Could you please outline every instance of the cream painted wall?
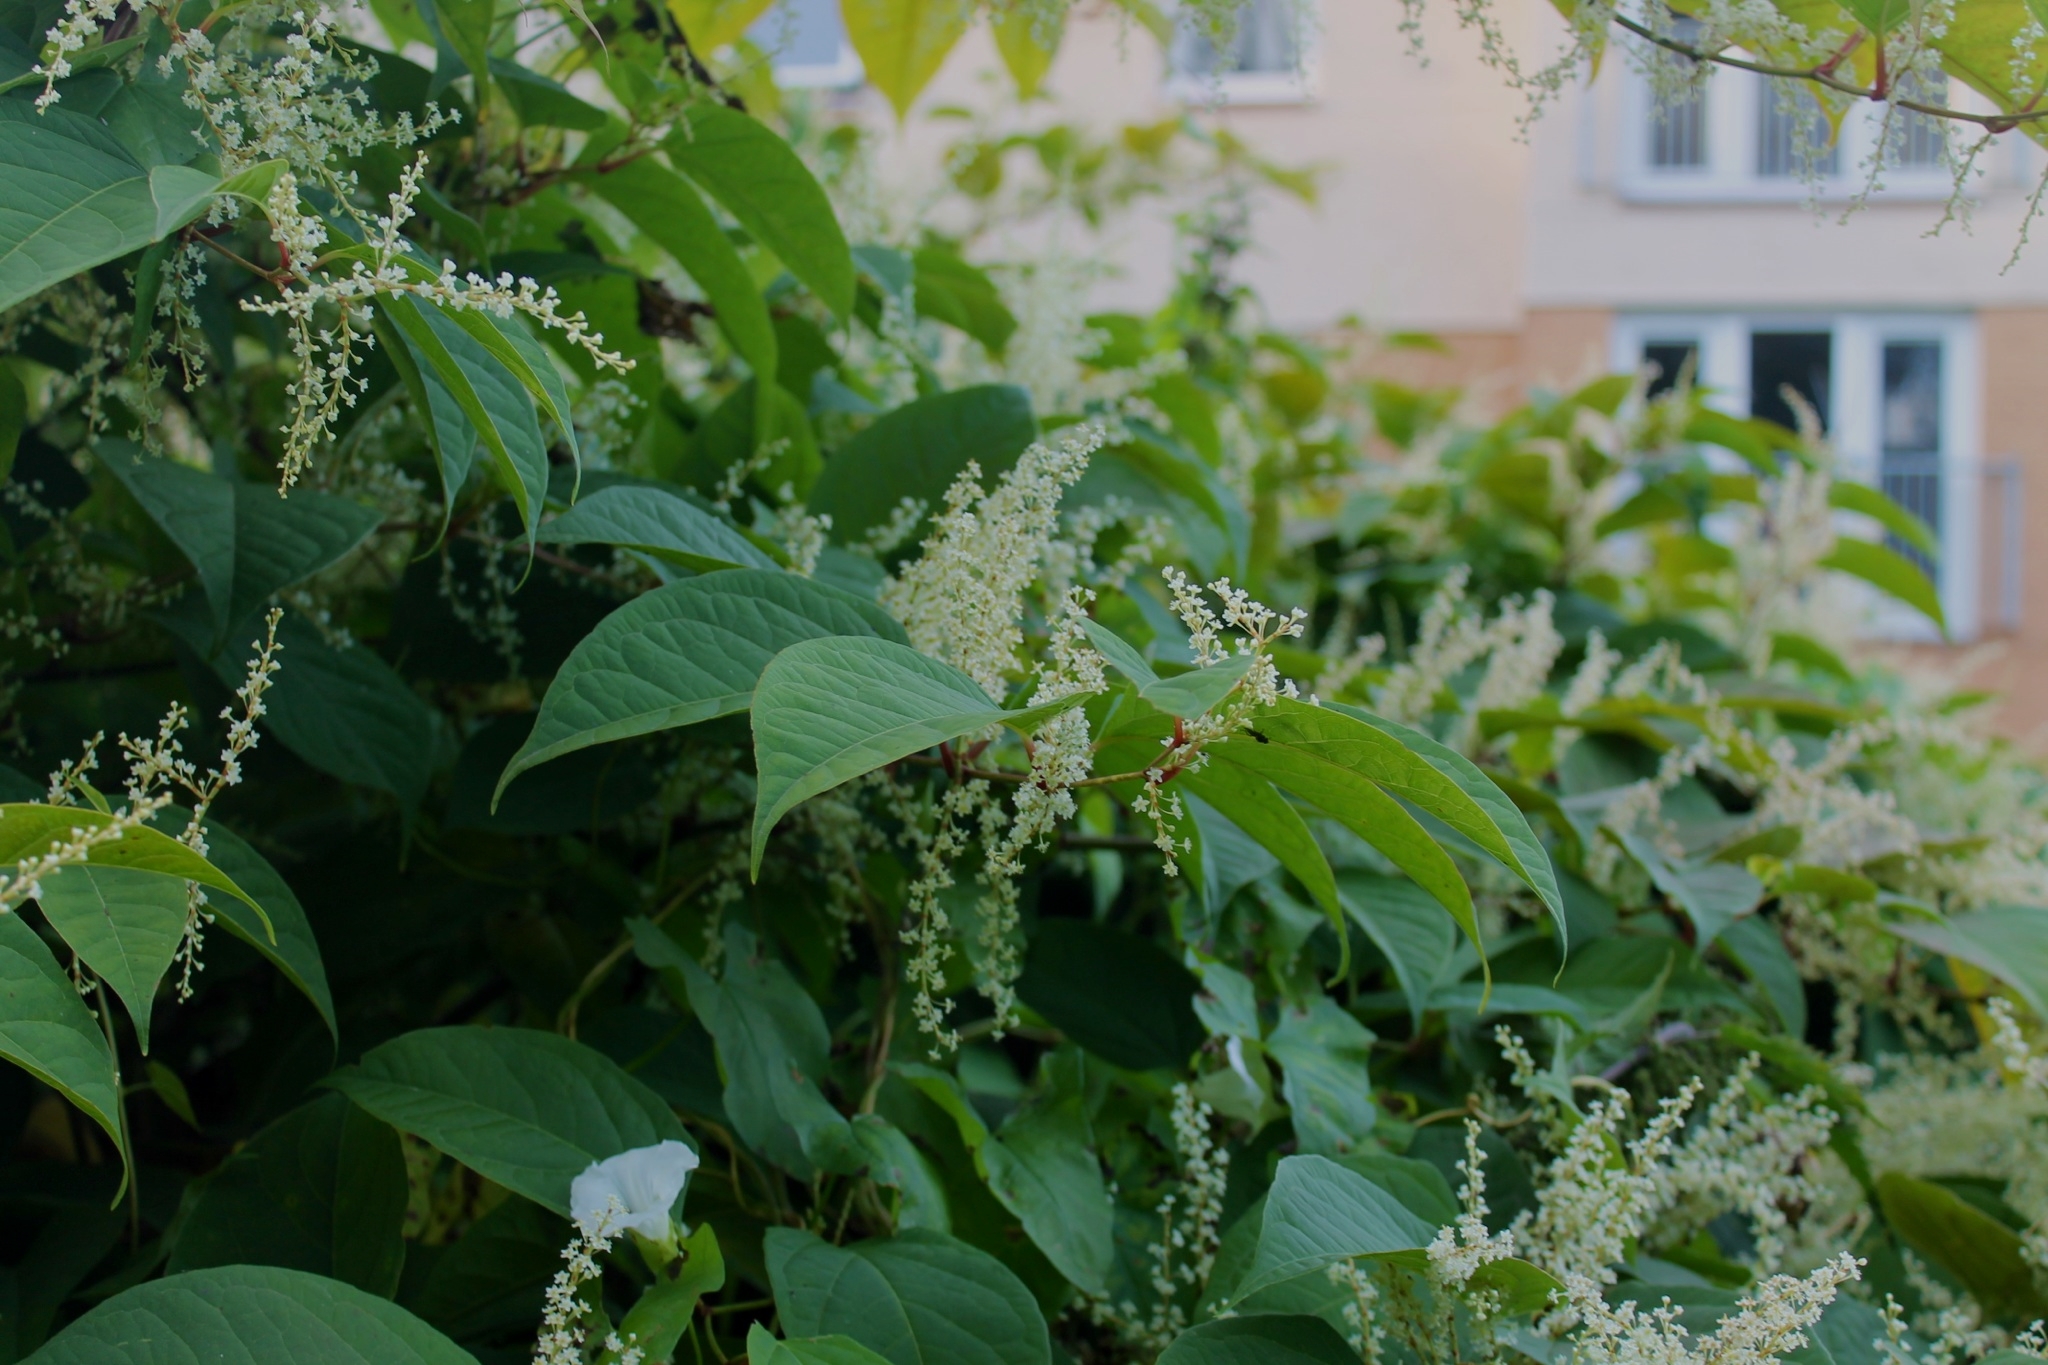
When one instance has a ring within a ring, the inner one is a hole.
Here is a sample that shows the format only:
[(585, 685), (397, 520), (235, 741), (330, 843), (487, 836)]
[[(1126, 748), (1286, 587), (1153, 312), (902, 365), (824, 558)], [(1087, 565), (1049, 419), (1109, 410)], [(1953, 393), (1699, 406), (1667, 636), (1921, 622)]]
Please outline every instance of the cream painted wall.
[[(1628, 202), (1616, 192), (1625, 101), (1623, 65), (1611, 59), (1593, 87), (1572, 89), (1532, 137), (1527, 206), (1525, 301), (1530, 307), (1707, 308), (1731, 310), (1778, 308), (2010, 307), (2048, 301), (2048, 251), (2031, 249), (2006, 273), (2039, 163), (2036, 155), (2015, 136), (1987, 154), (1970, 231), (1951, 224), (1938, 238), (1926, 235), (1942, 215), (1939, 199), (1871, 203), (1842, 221), (1842, 202), (1816, 210), (1801, 202), (1770, 204), (1649, 204)], [(2037, 247), (2048, 243), (2048, 232), (2037, 232)]]
[[(1314, 209), (1271, 197), (1256, 220), (1256, 247), (1246, 269), (1280, 326), (1317, 329), (1352, 313), (1378, 328), (1481, 332), (1517, 330), (1521, 321), (1525, 255), (1521, 249), (1529, 149), (1516, 138), (1521, 99), (1479, 61), (1477, 39), (1459, 30), (1447, 5), (1432, 5), (1424, 28), (1428, 65), (1409, 55), (1394, 0), (1323, 0), (1314, 97), (1294, 105), (1226, 107), (1210, 115), (1272, 160), (1327, 167), (1322, 203)], [(1159, 119), (1176, 107), (1166, 97), (1158, 45), (1143, 31), (1125, 33), (1112, 13), (1084, 10), (1071, 27), (1049, 82), (1063, 115), (1106, 131), (1121, 123)], [(1127, 275), (1106, 297), (1155, 303), (1171, 271), (1171, 234), (1158, 223), (1124, 230), (1110, 248)], [(956, 51), (922, 101), (923, 106), (984, 103), (997, 60), (986, 34), (976, 32)], [(891, 134), (891, 168), (927, 165), (938, 134), (913, 116), (911, 131)]]
[[(1427, 65), (1409, 54), (1394, 0), (1323, 0), (1312, 96), (1292, 105), (1226, 107), (1199, 116), (1219, 121), (1271, 159), (1325, 168), (1324, 201), (1313, 209), (1272, 196), (1261, 210), (1247, 271), (1280, 326), (1314, 329), (1355, 314), (1376, 328), (1484, 334), (1521, 332), (1528, 309), (2016, 307), (2048, 302), (2048, 250), (2034, 249), (2006, 274), (2036, 162), (2018, 147), (1994, 153), (1975, 208), (1974, 230), (1925, 236), (1940, 212), (1938, 202), (1876, 203), (1840, 223), (1839, 206), (1629, 203), (1615, 192), (1623, 80), (1615, 59), (1591, 89), (1572, 89), (1536, 123), (1529, 144), (1516, 138), (1524, 99), (1479, 60), (1477, 38), (1458, 28), (1447, 4), (1430, 5), (1424, 26)], [(1102, 130), (1170, 114), (1158, 45), (1104, 6), (1079, 11), (1049, 82), (1059, 114)], [(1113, 261), (1121, 277), (1098, 291), (1104, 306), (1156, 302), (1171, 275), (1173, 244), (1165, 213), (1154, 208), (1119, 226), (1106, 242), (1069, 243)], [(920, 104), (989, 104), (1001, 68), (985, 32), (963, 41)], [(889, 132), (885, 157), (891, 182), (901, 186), (955, 130), (914, 117), (908, 129)], [(1511, 36), (1534, 59), (1556, 46), (1559, 21), (1543, 0), (1505, 6), (1524, 30)], [(918, 197), (906, 196), (895, 210), (915, 217)]]

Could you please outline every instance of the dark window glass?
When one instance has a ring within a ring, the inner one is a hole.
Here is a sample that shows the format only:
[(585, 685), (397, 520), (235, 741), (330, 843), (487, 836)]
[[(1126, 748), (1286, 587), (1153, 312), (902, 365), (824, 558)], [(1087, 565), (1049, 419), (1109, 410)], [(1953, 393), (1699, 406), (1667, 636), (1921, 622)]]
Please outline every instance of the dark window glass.
[[(1941, 347), (1937, 341), (1887, 342), (1883, 352), (1880, 484), (1886, 494), (1934, 528), (1941, 525)], [(1913, 560), (1932, 576), (1936, 565), (1927, 555), (1895, 537), (1886, 537), (1891, 548)]]
[(1829, 401), (1833, 336), (1828, 332), (1759, 332), (1751, 337), (1750, 390), (1752, 415), (1796, 429), (1799, 421), (1783, 390), (1790, 388), (1816, 411), (1824, 431), (1830, 426)]
[(1698, 344), (1691, 340), (1652, 340), (1643, 346), (1643, 361), (1656, 369), (1647, 391), (1649, 397), (1655, 398), (1676, 388), (1682, 377), (1688, 382), (1697, 382)]

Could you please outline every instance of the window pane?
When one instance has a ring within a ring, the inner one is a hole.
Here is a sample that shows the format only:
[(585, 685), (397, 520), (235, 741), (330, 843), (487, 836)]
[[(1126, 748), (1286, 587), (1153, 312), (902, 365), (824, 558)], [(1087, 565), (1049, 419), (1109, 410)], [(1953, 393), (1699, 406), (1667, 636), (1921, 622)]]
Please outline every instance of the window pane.
[(1838, 169), (1838, 152), (1826, 116), (1810, 93), (1784, 82), (1765, 79), (1757, 82), (1759, 104), (1757, 162), (1757, 175), (1764, 177), (1796, 177), (1808, 174), (1832, 175)]
[[(1946, 138), (1941, 120), (1909, 110), (1889, 110), (1889, 126), (1886, 132), (1886, 164), (1902, 168), (1922, 169), (1943, 167), (1947, 159)], [(1946, 102), (1945, 82), (1938, 82), (1910, 73), (1899, 82), (1898, 93), (1901, 98), (1937, 105)]]
[[(1941, 526), (1942, 475), (1941, 466), (1941, 348), (1938, 342), (1893, 342), (1884, 345), (1881, 432), (1883, 452), (1880, 467), (1880, 485), (1887, 495), (1935, 529)], [(1933, 576), (1937, 565), (1931, 558), (1895, 536), (1887, 536), (1887, 544)]]
[(1648, 397), (1655, 398), (1676, 388), (1682, 377), (1689, 383), (1697, 381), (1698, 343), (1692, 339), (1679, 340), (1654, 340), (1646, 342), (1643, 348), (1643, 361), (1656, 369), (1647, 390)]
[(1297, 0), (1252, 0), (1238, 12), (1237, 28), (1227, 53), (1220, 53), (1199, 14), (1185, 11), (1176, 32), (1171, 55), (1173, 69), (1177, 74), (1204, 77), (1231, 74), (1293, 74), (1299, 69), (1300, 41)]
[(777, 69), (796, 67), (835, 67), (841, 62), (845, 33), (837, 0), (780, 0), (749, 30), (749, 38), (771, 54)]
[(1703, 87), (1693, 86), (1677, 91), (1659, 91), (1653, 97), (1649, 149), (1649, 165), (1660, 168), (1699, 168), (1707, 165), (1706, 122), (1706, 93)]
[(1891, 342), (1884, 347), (1884, 370), (1882, 427), (1883, 450), (1887, 453), (1936, 453), (1940, 447), (1941, 412), (1940, 407), (1941, 347), (1937, 341)]
[(1823, 332), (1756, 332), (1751, 338), (1750, 390), (1752, 415), (1795, 429), (1800, 425), (1792, 405), (1783, 394), (1788, 387), (1815, 410), (1824, 431), (1829, 425), (1829, 399), (1832, 353), (1832, 334)]

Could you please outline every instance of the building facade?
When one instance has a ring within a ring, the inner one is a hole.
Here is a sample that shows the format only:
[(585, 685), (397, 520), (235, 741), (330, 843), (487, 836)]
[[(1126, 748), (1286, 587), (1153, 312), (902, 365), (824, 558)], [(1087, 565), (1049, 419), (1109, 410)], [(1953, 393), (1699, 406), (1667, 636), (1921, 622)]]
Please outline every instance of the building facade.
[[(1428, 330), (1448, 343), (1445, 352), (1388, 352), (1374, 367), (1417, 382), (1464, 384), (1482, 406), (1503, 407), (1531, 385), (1567, 385), (1608, 369), (1689, 367), (1732, 410), (1790, 419), (1781, 393), (1788, 384), (1814, 405), (1851, 472), (1882, 484), (1936, 527), (1942, 552), (1931, 564), (1950, 620), (1950, 640), (1919, 649), (2003, 697), (1999, 727), (2036, 748), (2048, 746), (2048, 386), (2032, 373), (2048, 354), (2048, 237), (2014, 255), (2045, 159), (2030, 143), (2009, 135), (1980, 156), (1956, 220), (1941, 227), (1955, 183), (1940, 130), (1913, 118), (1887, 122), (1882, 106), (1853, 110), (1830, 141), (1810, 100), (1738, 71), (1716, 70), (1697, 96), (1660, 94), (1617, 52), (1593, 81), (1566, 87), (1537, 119), (1445, 3), (1424, 10), (1415, 51), (1395, 0), (1322, 0), (1303, 27), (1288, 0), (1254, 0), (1235, 51), (1217, 53), (1189, 34), (1165, 52), (1112, 7), (1077, 9), (1047, 83), (1062, 118), (1110, 127), (1198, 106), (1267, 158), (1322, 170), (1319, 204), (1271, 203), (1261, 209), (1247, 271), (1278, 326), (1313, 331), (1354, 316), (1380, 332)], [(1160, 299), (1174, 263), (1168, 226), (1151, 221), (1110, 245), (1122, 269), (1109, 302)], [(923, 97), (932, 106), (983, 101), (999, 59), (986, 34), (972, 34)], [(1541, 65), (1563, 40), (1556, 13), (1542, 0), (1500, 0), (1506, 40), (1527, 65)], [(784, 0), (783, 23), (804, 29), (820, 84), (847, 80), (850, 49), (819, 26), (837, 23), (826, 0)], [(915, 118), (896, 134), (907, 166), (930, 154)], [(1912, 642), (1912, 624), (1885, 620), (1877, 630)], [(1884, 164), (1882, 190), (1864, 194), (1873, 158)]]

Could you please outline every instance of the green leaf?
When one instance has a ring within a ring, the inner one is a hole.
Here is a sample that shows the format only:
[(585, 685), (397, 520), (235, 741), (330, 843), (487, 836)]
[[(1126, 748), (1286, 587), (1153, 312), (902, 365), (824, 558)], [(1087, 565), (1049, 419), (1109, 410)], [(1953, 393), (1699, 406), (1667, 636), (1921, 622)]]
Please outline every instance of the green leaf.
[[(1524, 882), (1549, 909), (1561, 946), (1565, 944), (1567, 929), (1562, 896), (1548, 855), (1520, 809), (1486, 774), (1462, 755), (1428, 735), (1337, 702), (1324, 709), (1285, 702), (1292, 742), (1323, 746), (1332, 758), (1352, 757), (1384, 787), (1465, 835)], [(1304, 724), (1303, 711), (1334, 710), (1390, 737), (1434, 773), (1435, 777), (1383, 749), (1373, 753), (1340, 727)], [(1399, 777), (1380, 778), (1373, 769), (1380, 767), (1402, 772)]]
[(1269, 852), (1301, 883), (1320, 908), (1338, 925), (1339, 900), (1328, 861), (1299, 812), (1265, 780), (1243, 768), (1215, 763), (1196, 771), (1185, 771), (1175, 779)]
[(532, 398), (516, 375), (503, 366), (462, 325), (435, 306), (421, 304), (407, 295), (388, 295), (378, 305), (416, 351), (423, 373), (430, 373), (440, 382), (484, 445), (502, 486), (513, 497), (523, 529), (530, 531), (541, 510), (546, 491), (549, 465)]
[(493, 805), (513, 778), (530, 767), (588, 746), (695, 723), (747, 709), (761, 671), (779, 651), (799, 641), (838, 634), (904, 640), (901, 627), (871, 601), (779, 571), (736, 570), (678, 582), (641, 595), (608, 616), (575, 647), (549, 687), (532, 732), (497, 784)]
[(1083, 616), (1079, 623), (1088, 640), (1113, 668), (1141, 690), (1159, 681), (1158, 675), (1139, 651), (1115, 631), (1095, 620)]
[(715, 980), (694, 959), (678, 951), (658, 927), (637, 918), (628, 924), (644, 960), (653, 958), (682, 972), (692, 1007), (714, 1039), (725, 1080), (723, 1106), (746, 1145), (800, 1178), (811, 1178), (819, 1168), (846, 1175), (866, 1164), (866, 1156), (843, 1117), (824, 1096), (816, 1082), (826, 1075), (831, 1039), (817, 1005), (782, 964), (763, 954), (754, 935), (735, 923), (726, 926), (723, 979)]
[(494, 0), (433, 0), (432, 11), (441, 37), (461, 58), (475, 80), (479, 108), (490, 81), (489, 49), (495, 17)]
[(748, 1365), (888, 1365), (887, 1358), (878, 1355), (849, 1337), (835, 1335), (777, 1341), (757, 1322), (750, 1327), (746, 1343)]
[[(338, 1043), (339, 1034), (334, 1005), (320, 950), (305, 912), (294, 892), (275, 868), (233, 830), (210, 818), (205, 827), (209, 860), (249, 893), (261, 910), (261, 914), (234, 900), (212, 900), (208, 907), (220, 923), (271, 962), (311, 1002)], [(159, 819), (175, 820), (181, 830), (187, 816), (173, 808)]]
[[(123, 868), (193, 882), (241, 900), (261, 915), (261, 909), (244, 889), (203, 857), (179, 841), (145, 825), (125, 830), (120, 837), (93, 846), (84, 861), (94, 867)], [(76, 831), (102, 830), (114, 822), (112, 816), (95, 810), (38, 803), (0, 803), (0, 865), (14, 864), (43, 854), (55, 844), (70, 841)]]
[[(725, 1261), (714, 1229), (708, 1222), (699, 1224), (678, 1246), (679, 1257), (659, 1272), (618, 1325), (619, 1336), (643, 1352), (632, 1359), (671, 1360), (677, 1343), (688, 1328), (702, 1296), (723, 1287), (726, 1279)], [(607, 1351), (600, 1359), (603, 1365), (618, 1365), (624, 1354)]]
[(942, 1182), (930, 1162), (903, 1132), (874, 1114), (858, 1114), (851, 1120), (853, 1136), (869, 1158), (868, 1175), (876, 1184), (899, 1191), (900, 1204), (894, 1213), (898, 1228), (925, 1228), (942, 1233), (951, 1231), (950, 1212)]
[(397, 1133), (338, 1094), (327, 1094), (287, 1114), (257, 1133), (207, 1180), (186, 1212), (167, 1268), (172, 1273), (236, 1264), (276, 1266), (334, 1278), (386, 1299), (395, 1293), (406, 1252), (401, 1232), (407, 1199), (407, 1175)]
[(455, 398), (430, 365), (420, 348), (380, 309), (373, 314), (373, 326), (378, 342), (398, 373), (410, 399), (414, 414), (434, 455), (442, 489), (442, 534), (473, 467), (478, 436)]
[(1212, 758), (1238, 767), (1287, 789), (1318, 807), (1379, 851), (1441, 903), (1476, 946), (1480, 946), (1477, 921), (1469, 890), (1450, 857), (1404, 807), (1358, 771), (1328, 761), (1318, 752), (1280, 743), (1233, 737), (1207, 749)]
[[(608, 117), (604, 111), (579, 98), (562, 85), (519, 63), (494, 57), (488, 60), (488, 70), (496, 86), (523, 125), (555, 127), (583, 131), (594, 131), (605, 127)], [(440, 7), (445, 13), (452, 0), (440, 0)]]
[(1368, 1065), (1375, 1035), (1330, 998), (1317, 994), (1305, 1007), (1283, 1006), (1277, 1025), (1264, 1045), (1284, 1069), (1283, 1093), (1290, 1110), (1300, 1151), (1313, 1154), (1342, 1155), (1371, 1148), (1370, 1134), (1379, 1116)]
[(1154, 681), (1141, 687), (1140, 696), (1146, 703), (1171, 716), (1186, 718), (1199, 718), (1219, 704), (1236, 689), (1250, 670), (1255, 658), (1249, 655), (1238, 655), (1217, 664), (1193, 669)]
[(741, 40), (770, 5), (773, 0), (669, 0), (668, 8), (699, 53), (711, 53)]
[(1827, 556), (1818, 561), (1820, 567), (1834, 569), (1864, 580), (1888, 595), (1918, 610), (1945, 630), (1945, 620), (1937, 589), (1918, 565), (1884, 545), (1841, 537)]
[(1006, 1209), (1017, 1215), (1027, 1235), (1071, 1283), (1092, 1296), (1107, 1293), (1113, 1258), (1113, 1207), (1093, 1145), (1091, 1127), (1080, 1096), (1069, 1095), (1016, 1113), (977, 1150), (977, 1161), (991, 1190)]
[(27, 393), (14, 366), (0, 364), (0, 481), (4, 481), (11, 472), (27, 416)]
[(1648, 871), (1655, 885), (1683, 910), (1694, 927), (1697, 945), (1703, 950), (1739, 918), (1753, 911), (1767, 894), (1764, 885), (1746, 869), (1729, 863), (1708, 860), (1679, 863), (1670, 862), (1652, 841), (1638, 834), (1621, 835), (1622, 846)]
[(571, 1237), (570, 1223), (527, 1199), (507, 1199), (475, 1222), (434, 1260), (424, 1279), (401, 1300), (404, 1307), (459, 1340), (513, 1329), (529, 1331), (542, 1312), (543, 1291), (561, 1265), (561, 1250)]
[(783, 814), (803, 801), (882, 766), (950, 740), (1003, 725), (1028, 735), (1038, 724), (1086, 700), (1083, 693), (1033, 707), (1006, 709), (992, 702), (977, 683), (960, 670), (889, 640), (851, 636), (807, 640), (787, 647), (768, 664), (755, 687), (752, 712), (758, 782), (750, 867), (757, 878), (769, 834)]
[(118, 1151), (126, 1152), (114, 1063), (104, 1032), (42, 940), (17, 914), (0, 915), (0, 1054), (57, 1091), (104, 1129)]
[(801, 1337), (844, 1334), (897, 1365), (1051, 1365), (1051, 1352), (1045, 1321), (1029, 1290), (1012, 1272), (986, 1253), (948, 1236), (918, 1229), (837, 1248), (808, 1233), (786, 1228), (770, 1228), (764, 1247), (776, 1304), (784, 1329)]
[(1017, 993), (1027, 1005), (1089, 1052), (1127, 1070), (1146, 1071), (1183, 1068), (1205, 1039), (1192, 1003), (1201, 983), (1167, 951), (1151, 940), (1087, 920), (1046, 917), (1032, 934)]
[(1260, 1289), (1350, 1259), (1420, 1254), (1437, 1232), (1372, 1181), (1320, 1155), (1283, 1157), (1267, 1199), (1260, 1236), (1250, 1268), (1231, 1293), (1231, 1303), (1240, 1302)]
[[(1028, 100), (1036, 94), (1060, 47), (1066, 17), (1065, 12), (1014, 8), (991, 12), (990, 23), (998, 51), (1016, 86), (1019, 97)], [(923, 297), (923, 288), (920, 284), (920, 301)]]
[(416, 1030), (370, 1050), (358, 1066), (338, 1071), (328, 1083), (395, 1128), (416, 1135), (487, 1178), (566, 1216), (571, 1180), (592, 1163), (668, 1139), (685, 1140), (683, 1128), (661, 1098), (601, 1053), (564, 1037), (532, 1029), (451, 1027)]
[(90, 1310), (29, 1358), (25, 1365), (105, 1365), (109, 1362), (206, 1362), (210, 1365), (261, 1365), (288, 1360), (294, 1365), (476, 1365), (475, 1357), (394, 1304), (338, 1281), (301, 1271), (238, 1264), (177, 1274), (132, 1287)]
[(1933, 557), (1940, 551), (1937, 535), (1923, 519), (1894, 500), (1877, 487), (1846, 480), (1834, 480), (1829, 485), (1830, 506), (1870, 518), (1923, 554)]
[(1159, 1365), (1355, 1365), (1360, 1356), (1332, 1326), (1319, 1317), (1294, 1314), (1258, 1314), (1203, 1322), (1179, 1334), (1159, 1359)]
[(381, 522), (377, 511), (347, 499), (304, 488), (281, 498), (274, 487), (228, 480), (162, 456), (149, 456), (127, 441), (106, 441), (96, 448), (101, 461), (192, 563), (212, 609), (217, 633), (252, 616), (275, 594), (327, 568), (360, 546)]
[(705, 292), (726, 338), (759, 377), (774, 378), (778, 367), (778, 344), (767, 306), (748, 268), (696, 190), (678, 174), (644, 157), (588, 180), (589, 189), (617, 209), (682, 266)]
[(1434, 899), (1412, 881), (1349, 869), (1336, 877), (1337, 892), (1346, 914), (1362, 928), (1392, 965), (1418, 1028), (1436, 982), (1451, 962), (1456, 949), (1456, 931)]
[(832, 536), (841, 544), (858, 543), (872, 530), (889, 523), (906, 497), (923, 503), (928, 514), (941, 506), (946, 493), (971, 460), (978, 463), (985, 481), (1006, 473), (1038, 434), (1027, 391), (1011, 385), (979, 385), (932, 395), (890, 410), (840, 447), (830, 458), (807, 498), (810, 511), (833, 516)]
[(705, 573), (736, 567), (775, 569), (774, 561), (734, 527), (675, 493), (654, 486), (617, 484), (596, 491), (539, 527), (534, 540), (554, 544), (600, 544), (624, 546), (668, 563)]
[[(672, 163), (720, 202), (752, 237), (768, 250), (839, 318), (850, 318), (854, 304), (855, 272), (850, 249), (826, 193), (791, 146), (759, 120), (719, 104), (701, 102), (692, 106), (662, 147)], [(765, 377), (775, 373), (772, 366), (756, 371)]]
[(2013, 988), (2034, 1014), (2048, 1016), (2048, 908), (1995, 906), (1951, 916), (1941, 921), (1898, 920), (1886, 925), (1892, 933), (1932, 950), (1972, 963)]
[(27, 99), (0, 100), (0, 181), (9, 187), (0, 205), (0, 311), (80, 272), (126, 255), (168, 235), (198, 215), (221, 186), (216, 176), (175, 164), (146, 169), (97, 120), (59, 105), (40, 112)]
[(184, 882), (145, 872), (77, 864), (42, 878), (38, 901), (51, 924), (83, 962), (122, 998), (135, 1025), (140, 1050), (147, 1054), (154, 994), (182, 942), (187, 918), (187, 891)]
[[(991, 355), (999, 356), (1019, 323), (1004, 303), (999, 289), (986, 273), (947, 249), (926, 245), (913, 253), (915, 307), (921, 316), (951, 325), (981, 343)], [(998, 34), (1004, 32), (1005, 18), (995, 21)], [(1036, 15), (1021, 15), (1028, 27)]]
[[(360, 643), (337, 649), (296, 615), (288, 615), (279, 627), (280, 668), (265, 699), (267, 711), (261, 724), (310, 765), (335, 777), (393, 794), (407, 810), (415, 809), (424, 796), (441, 752), (439, 714), (381, 658)], [(232, 650), (214, 657), (215, 673), (231, 687), (241, 684), (245, 655)]]
[(860, 58), (869, 81), (887, 97), (901, 120), (907, 117), (910, 108), (967, 28), (973, 12), (946, 0), (843, 0), (842, 9), (848, 38)]
[(1942, 1185), (1894, 1172), (1879, 1176), (1876, 1194), (1886, 1221), (1904, 1242), (1958, 1280), (1993, 1319), (2024, 1323), (2048, 1313), (2048, 1300), (2037, 1287), (2018, 1234)]
[(1805, 1036), (1808, 1016), (1803, 981), (1775, 923), (1760, 914), (1735, 920), (1719, 935), (1720, 946), (1763, 992), (1784, 1031), (1796, 1040)]

